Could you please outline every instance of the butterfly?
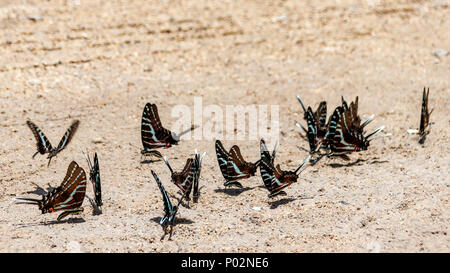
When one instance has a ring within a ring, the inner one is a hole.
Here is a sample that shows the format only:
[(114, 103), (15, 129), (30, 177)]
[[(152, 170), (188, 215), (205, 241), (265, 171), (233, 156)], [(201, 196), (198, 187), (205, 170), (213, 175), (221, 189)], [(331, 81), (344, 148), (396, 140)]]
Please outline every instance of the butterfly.
[(98, 157), (96, 152), (94, 155), (93, 161), (93, 165), (88, 155), (86, 155), (87, 162), (90, 170), (89, 174), (90, 178), (91, 183), (92, 182), (95, 198), (95, 202), (97, 207), (103, 206), (102, 199), (101, 184), (99, 168)]
[(371, 140), (370, 138), (383, 129), (383, 126), (375, 130), (371, 133), (367, 135), (364, 135), (364, 127), (372, 121), (373, 115), (371, 117), (361, 124), (359, 116), (357, 114), (357, 105), (358, 99), (356, 102), (351, 104), (350, 107), (345, 110), (342, 106), (337, 107), (331, 117), (326, 137), (327, 148), (332, 152), (328, 156), (335, 155), (339, 155), (363, 150), (367, 150)]
[(171, 173), (171, 179), (174, 184), (180, 189), (183, 195), (185, 195), (186, 200), (190, 200), (189, 196), (192, 189), (192, 186), (195, 174), (194, 172), (193, 163), (194, 160), (192, 158), (188, 158), (184, 167), (182, 171), (180, 172), (174, 172), (170, 165), (168, 160), (167, 157), (164, 157), (164, 160)]
[(178, 136), (162, 126), (158, 113), (157, 104), (147, 103), (144, 108), (141, 123), (141, 138), (144, 149), (141, 152), (142, 155), (147, 156), (153, 155), (157, 157), (161, 158), (162, 156), (160, 152), (154, 149), (163, 147), (168, 149), (172, 145), (177, 145), (179, 140)]
[(59, 187), (54, 188), (45, 195), (42, 195), (42, 199), (22, 198), (21, 197), (13, 199), (19, 204), (36, 204), (42, 212), (42, 214), (51, 213), (62, 210), (64, 211), (57, 218), (58, 221), (71, 214), (79, 214), (84, 211), (81, 206), (85, 197), (86, 185), (86, 175), (84, 169), (80, 167), (75, 161), (72, 161), (68, 167), (66, 175)]
[(422, 102), (421, 115), (419, 134), (420, 138), (419, 139), (419, 143), (422, 144), (425, 142), (427, 134), (430, 132), (429, 127), (430, 124), (429, 121), (430, 116), (434, 109), (432, 109), (429, 113), (428, 108), (429, 87), (427, 91), (424, 86)]
[(267, 156), (269, 153), (263, 139), (262, 138), (260, 142), (261, 158), (259, 167), (262, 179), (266, 188), (270, 193), (269, 193), (268, 197), (271, 198), (277, 195), (283, 195), (287, 194), (282, 190), (285, 188), (296, 182), (301, 169), (309, 162), (311, 156), (308, 156), (302, 164), (294, 171), (282, 171), (279, 164), (274, 167), (274, 157)]
[(245, 179), (255, 175), (257, 168), (259, 164), (259, 160), (255, 163), (247, 162), (242, 157), (239, 147), (235, 145), (227, 152), (220, 141), (221, 140), (216, 140), (215, 146), (216, 150), (217, 157), (220, 169), (226, 181), (223, 186), (235, 185), (239, 187), (242, 187), (241, 183), (237, 182), (237, 180)]
[(33, 122), (29, 121), (26, 122), (29, 127), (33, 133), (36, 139), (37, 143), (37, 147), (38, 151), (31, 157), (34, 158), (38, 153), (43, 154), (48, 153), (48, 160), (49, 158), (48, 167), (50, 163), (52, 158), (52, 157), (56, 156), (59, 152), (65, 148), (72, 138), (76, 131), (79, 125), (80, 121), (75, 120), (68, 129), (62, 138), (60, 142), (56, 148), (53, 148), (51, 144), (47, 138), (44, 134)]
[(195, 151), (195, 155), (194, 159), (191, 158), (187, 159), (185, 166), (181, 172), (174, 172), (166, 156), (164, 160), (169, 169), (171, 173), (171, 177), (172, 181), (181, 191), (185, 196), (186, 200), (190, 201), (190, 194), (193, 187), (194, 189), (193, 196), (196, 203), (200, 194), (198, 188), (199, 179), (201, 168), (201, 163), (203, 158), (206, 154), (206, 152), (201, 155), (200, 157), (196, 149)]
[[(161, 218), (160, 223), (164, 231), (164, 236), (168, 233), (172, 234), (172, 230), (174, 225), (175, 217), (178, 211), (179, 206), (184, 197), (184, 195), (181, 197), (177, 205), (178, 206), (173, 206), (167, 193), (164, 187), (155, 172), (152, 170), (152, 174), (154, 178), (157, 183), (162, 195), (164, 204), (164, 216)], [(167, 229), (169, 225), (170, 227), (170, 232), (167, 232)]]
[(310, 148), (310, 154), (316, 153), (322, 147), (322, 143), (324, 142), (327, 129), (326, 119), (327, 111), (327, 105), (326, 101), (322, 101), (315, 112), (313, 112), (311, 106), (306, 109), (299, 95), (297, 98), (301, 105), (304, 111), (304, 118), (307, 122), (308, 129), (305, 129), (301, 124), (297, 123), (295, 124), (306, 133), (307, 138)]

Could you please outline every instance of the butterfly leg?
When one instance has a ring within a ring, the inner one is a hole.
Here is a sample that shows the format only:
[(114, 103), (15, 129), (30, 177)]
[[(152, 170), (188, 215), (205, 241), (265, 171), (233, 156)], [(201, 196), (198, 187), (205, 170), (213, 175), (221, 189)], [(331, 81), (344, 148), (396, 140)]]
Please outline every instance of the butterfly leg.
[(48, 166), (46, 167), (49, 167), (52, 157), (49, 157)]
[(38, 150), (32, 157), (33, 160), (34, 158), (39, 152)]

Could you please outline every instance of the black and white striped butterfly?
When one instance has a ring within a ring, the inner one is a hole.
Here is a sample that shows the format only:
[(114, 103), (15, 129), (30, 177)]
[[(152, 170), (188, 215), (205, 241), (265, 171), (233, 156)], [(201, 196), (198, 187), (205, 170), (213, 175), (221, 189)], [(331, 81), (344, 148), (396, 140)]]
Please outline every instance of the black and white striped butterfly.
[(220, 141), (221, 140), (216, 140), (215, 149), (216, 147), (216, 153), (220, 169), (226, 181), (223, 186), (235, 185), (239, 187), (242, 187), (241, 183), (238, 182), (238, 180), (245, 179), (255, 175), (257, 168), (259, 164), (259, 160), (255, 163), (248, 162), (244, 160), (241, 154), (239, 147), (235, 145), (227, 152)]
[[(172, 204), (168, 195), (165, 189), (160, 180), (154, 171), (152, 170), (152, 174), (154, 178), (157, 183), (162, 195), (164, 206), (164, 216), (161, 218), (160, 223), (164, 231), (164, 237), (167, 233), (171, 233), (170, 234), (171, 237), (173, 227), (175, 224), (175, 217), (178, 211), (179, 206), (184, 197), (184, 195), (180, 198), (178, 203), (176, 206), (172, 205)], [(166, 232), (168, 227), (170, 227), (170, 232)]]
[(79, 165), (73, 160), (68, 167), (65, 178), (59, 187), (53, 189), (45, 195), (43, 195), (41, 200), (29, 198), (13, 198), (19, 204), (32, 204), (37, 205), (42, 212), (42, 214), (55, 212), (62, 210), (63, 212), (57, 218), (58, 221), (71, 214), (78, 214), (83, 212), (82, 204), (85, 196), (86, 186), (86, 175), (84, 169), (78, 166)]
[(181, 172), (174, 172), (166, 156), (164, 160), (169, 169), (171, 173), (171, 178), (173, 183), (179, 188), (188, 202), (190, 199), (190, 194), (193, 187), (194, 191), (193, 194), (194, 202), (197, 202), (200, 194), (198, 186), (201, 169), (202, 158), (206, 155), (206, 151), (200, 157), (196, 149), (195, 151), (195, 155), (194, 159), (191, 158), (187, 159), (185, 166)]
[(336, 108), (330, 120), (326, 138), (327, 147), (331, 152), (328, 156), (335, 155), (339, 155), (363, 150), (367, 150), (371, 140), (371, 137), (381, 131), (385, 127), (383, 126), (375, 130), (371, 133), (367, 135), (364, 135), (364, 128), (373, 120), (373, 115), (361, 124), (359, 116), (357, 114), (357, 99), (354, 105), (353, 103), (346, 110), (341, 106)]
[(90, 159), (89, 155), (86, 155), (86, 159), (90, 170), (90, 181), (92, 182), (94, 194), (95, 196), (95, 203), (97, 207), (101, 207), (103, 205), (102, 200), (101, 182), (100, 175), (98, 158), (97, 153), (94, 154), (93, 163)]
[(430, 131), (429, 129), (430, 123), (430, 116), (433, 110), (429, 111), (428, 107), (429, 87), (427, 91), (424, 86), (423, 94), (421, 112), (421, 116), (419, 132), (419, 143), (422, 144), (425, 142), (426, 138)]
[(310, 160), (311, 156), (308, 156), (302, 164), (294, 171), (282, 171), (279, 164), (275, 166), (274, 162), (275, 156), (275, 148), (272, 156), (271, 157), (263, 140), (262, 138), (260, 142), (261, 158), (260, 165), (259, 165), (261, 176), (263, 180), (265, 186), (269, 193), (268, 197), (271, 198), (277, 195), (283, 195), (287, 194), (282, 190), (296, 182), (303, 166), (305, 166)]
[(160, 152), (153, 149), (162, 148), (168, 148), (172, 145), (178, 144), (179, 140), (179, 136), (178, 136), (162, 126), (159, 116), (158, 111), (156, 104), (147, 103), (144, 108), (142, 117), (141, 126), (141, 136), (142, 144), (144, 148), (141, 152), (142, 155), (147, 156), (153, 155), (157, 157), (161, 158), (162, 156)]
[(50, 142), (41, 130), (32, 122), (28, 120), (27, 124), (33, 133), (37, 142), (37, 152), (31, 157), (34, 158), (38, 153), (43, 154), (48, 154), (48, 158), (49, 160), (48, 165), (50, 164), (52, 157), (56, 156), (58, 153), (66, 147), (72, 138), (76, 131), (79, 125), (80, 121), (75, 120), (68, 129), (62, 138), (57, 147), (53, 148)]
[(295, 124), (306, 133), (307, 138), (310, 148), (310, 154), (313, 154), (319, 151), (320, 148), (323, 148), (322, 144), (324, 142), (327, 129), (326, 119), (327, 111), (327, 105), (326, 101), (322, 101), (315, 112), (312, 111), (311, 106), (306, 109), (299, 95), (297, 98), (301, 105), (303, 109), (304, 113), (304, 118), (307, 122), (308, 129), (306, 129), (299, 123)]
[(196, 149), (195, 152), (195, 156), (193, 164), (194, 173), (193, 190), (193, 199), (194, 203), (197, 203), (200, 195), (199, 186), (199, 182), (201, 171), (202, 165), (202, 161), (204, 157), (206, 154), (206, 152), (205, 152), (200, 156), (197, 151)]

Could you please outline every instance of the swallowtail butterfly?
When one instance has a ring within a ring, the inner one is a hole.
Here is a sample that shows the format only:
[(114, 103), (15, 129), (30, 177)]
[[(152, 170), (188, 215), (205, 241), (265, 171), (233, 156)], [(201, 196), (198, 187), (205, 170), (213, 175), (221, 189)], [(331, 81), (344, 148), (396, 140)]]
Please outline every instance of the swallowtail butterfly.
[(79, 214), (84, 211), (81, 206), (85, 197), (86, 185), (86, 175), (84, 170), (73, 160), (68, 167), (66, 175), (60, 186), (52, 190), (45, 195), (43, 195), (41, 200), (29, 198), (13, 198), (19, 204), (32, 204), (37, 205), (43, 214), (50, 213), (62, 210), (63, 211), (57, 218), (58, 221), (71, 214)]
[(90, 176), (90, 181), (92, 182), (95, 198), (95, 202), (97, 206), (97, 207), (101, 207), (103, 205), (102, 200), (101, 182), (100, 177), (99, 166), (97, 154), (95, 152), (93, 160), (93, 164), (91, 161), (88, 155), (86, 155), (87, 162), (90, 170), (89, 172)]
[(245, 179), (255, 175), (259, 162), (253, 163), (245, 161), (242, 156), (239, 147), (235, 145), (227, 152), (220, 141), (221, 140), (216, 140), (215, 148), (220, 169), (226, 181), (223, 186), (235, 185), (239, 187), (242, 187), (241, 183), (238, 182), (238, 180)]
[(72, 138), (76, 131), (78, 127), (80, 122), (77, 120), (75, 120), (66, 132), (60, 142), (56, 148), (53, 148), (51, 144), (47, 138), (44, 134), (33, 122), (29, 121), (26, 122), (29, 127), (33, 133), (36, 139), (37, 143), (37, 147), (38, 151), (31, 157), (34, 158), (38, 153), (43, 154), (49, 153), (47, 158), (49, 159), (48, 165), (50, 164), (52, 157), (56, 156), (59, 152), (65, 148)]
[(425, 142), (426, 138), (430, 131), (429, 129), (430, 121), (429, 123), (430, 116), (433, 110), (433, 108), (429, 113), (428, 105), (429, 89), (429, 87), (427, 91), (424, 86), (422, 102), (421, 115), (420, 125), (419, 132), (419, 143), (422, 144)]
[[(173, 206), (167, 193), (164, 187), (155, 172), (152, 170), (152, 174), (154, 178), (157, 183), (160, 190), (163, 198), (164, 208), (164, 216), (161, 218), (160, 223), (163, 229), (165, 234), (164, 235), (168, 233), (172, 234), (172, 230), (174, 225), (175, 217), (177, 213), (180, 204), (184, 197), (184, 195), (181, 197), (177, 205), (178, 206)], [(167, 229), (169, 225), (170, 227), (170, 232), (167, 232)]]
[(304, 118), (307, 122), (308, 129), (305, 129), (300, 123), (295, 124), (306, 133), (307, 139), (309, 143), (310, 149), (310, 154), (315, 154), (321, 147), (322, 149), (322, 144), (325, 139), (325, 135), (327, 130), (326, 118), (327, 112), (327, 103), (324, 101), (320, 102), (319, 106), (315, 112), (312, 111), (311, 106), (306, 109), (299, 95), (297, 98), (301, 105), (304, 111)]
[(153, 149), (162, 148), (168, 148), (172, 146), (178, 144), (179, 138), (178, 136), (162, 126), (159, 116), (158, 111), (156, 104), (147, 103), (144, 108), (141, 123), (141, 138), (144, 149), (141, 151), (141, 155), (148, 156), (152, 155), (162, 159), (162, 156), (160, 152)]
[(305, 166), (310, 160), (311, 156), (308, 156), (302, 164), (294, 171), (281, 171), (279, 163), (275, 168), (273, 160), (267, 156), (268, 152), (263, 139), (260, 143), (261, 155), (261, 159), (259, 167), (262, 179), (267, 190), (270, 192), (268, 196), (270, 198), (280, 194), (285, 195), (286, 193), (282, 190), (289, 186), (293, 183), (296, 182), (303, 166)]

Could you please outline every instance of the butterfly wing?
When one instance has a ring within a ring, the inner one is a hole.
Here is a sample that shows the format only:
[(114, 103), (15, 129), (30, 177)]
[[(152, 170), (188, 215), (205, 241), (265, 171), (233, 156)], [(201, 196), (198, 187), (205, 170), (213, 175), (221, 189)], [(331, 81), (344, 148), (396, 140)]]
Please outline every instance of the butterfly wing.
[(230, 176), (228, 174), (227, 169), (228, 161), (231, 161), (231, 156), (225, 149), (222, 144), (220, 140), (216, 140), (215, 147), (217, 157), (219, 166), (222, 174), (227, 181), (231, 180)]
[(186, 162), (184, 169), (179, 173), (174, 173), (173, 178), (174, 178), (174, 182), (176, 185), (182, 192), (184, 194), (188, 197), (190, 193), (192, 188), (192, 184), (194, 177), (194, 171), (193, 169), (194, 161), (192, 158), (188, 158)]
[(422, 145), (425, 141), (427, 133), (428, 135), (427, 128), (429, 125), (429, 117), (431, 113), (429, 112), (428, 107), (428, 102), (429, 88), (428, 88), (427, 92), (425, 88), (424, 87), (423, 94), (422, 105), (421, 112), (421, 116), (419, 132), (420, 137), (419, 142)]
[(93, 185), (95, 197), (95, 199), (97, 206), (102, 206), (101, 180), (100, 179), (99, 165), (98, 160), (97, 153), (95, 153), (94, 156), (94, 164), (90, 172), (90, 179)]
[(174, 143), (178, 142), (173, 139), (171, 131), (168, 130), (163, 127), (160, 120), (156, 104), (147, 103), (144, 108), (141, 124), (141, 138), (143, 147), (149, 149), (163, 147), (167, 146), (168, 143)]
[[(268, 150), (266, 145), (264, 139), (261, 139), (260, 142), (261, 159), (261, 160), (265, 158), (266, 158), (270, 161), (269, 162), (273, 163), (274, 159), (275, 158), (271, 156), (269, 151)], [(275, 154), (275, 151), (274, 152)]]
[(57, 147), (56, 151), (58, 151), (58, 152), (64, 149), (70, 141), (78, 128), (80, 122), (79, 120), (75, 120), (68, 129), (62, 138), (60, 142)]
[(37, 142), (37, 148), (39, 153), (42, 154), (48, 153), (53, 150), (53, 148), (50, 142), (46, 136), (44, 134), (33, 122), (29, 121), (25, 122), (31, 130)]
[(274, 178), (274, 173), (275, 171), (273, 166), (269, 159), (266, 157), (262, 157), (260, 163), (260, 171), (263, 182), (266, 188), (270, 193), (272, 190), (272, 182)]
[(231, 180), (236, 180), (248, 177), (250, 173), (249, 166), (249, 165), (243, 158), (240, 151), (239, 147), (235, 144), (230, 150), (229, 154), (230, 154), (231, 159), (227, 163), (227, 173)]
[(60, 210), (71, 210), (80, 207), (82, 204), (85, 196), (86, 188), (86, 174), (83, 168), (79, 167), (75, 161), (72, 161), (69, 166), (65, 177), (60, 187), (58, 187), (58, 191), (45, 202), (44, 207), (48, 207), (55, 211)]
[(199, 155), (196, 150), (195, 154), (195, 158), (193, 166), (194, 175), (193, 188), (193, 193), (194, 201), (195, 203), (200, 194), (199, 191), (199, 179), (201, 171), (202, 164), (202, 160), (206, 153), (207, 152), (203, 153), (201, 157)]
[(326, 101), (322, 101), (319, 105), (316, 111), (317, 122), (319, 130), (326, 130), (326, 126), (327, 110), (327, 105)]
[(165, 189), (158, 177), (152, 170), (152, 174), (154, 177), (155, 181), (156, 181), (161, 192), (164, 204), (164, 209), (165, 215), (161, 221), (167, 217), (169, 217), (173, 211), (174, 210), (173, 206)]

